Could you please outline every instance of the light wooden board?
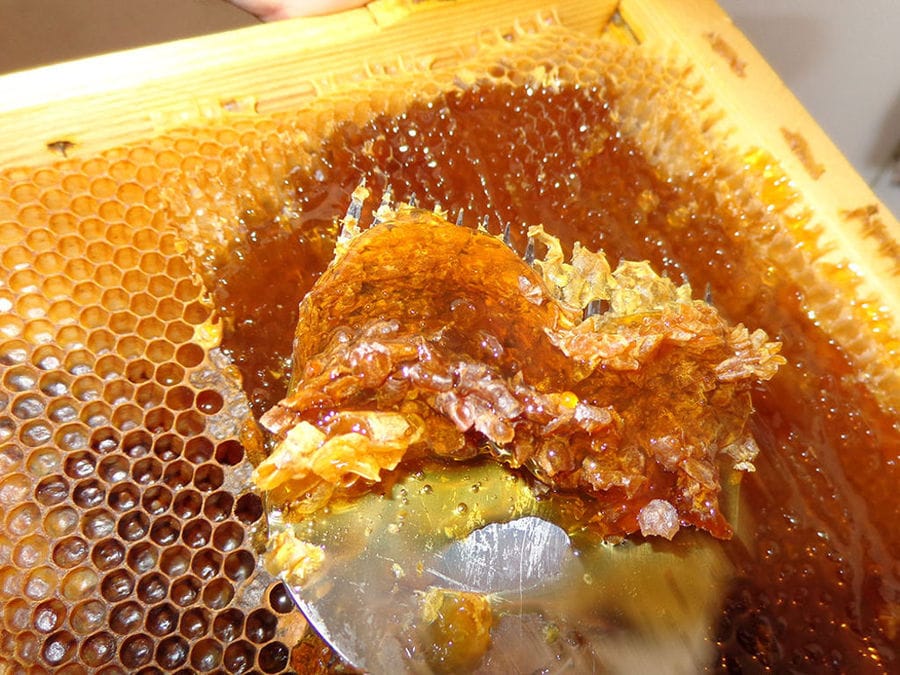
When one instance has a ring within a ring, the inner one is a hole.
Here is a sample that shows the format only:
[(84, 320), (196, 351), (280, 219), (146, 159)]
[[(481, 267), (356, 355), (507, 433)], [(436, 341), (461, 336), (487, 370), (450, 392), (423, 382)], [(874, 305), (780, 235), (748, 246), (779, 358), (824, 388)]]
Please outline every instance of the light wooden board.
[(317, 93), (327, 82), (361, 76), (367, 66), (418, 65), (458, 57), (460, 46), (475, 44), (481, 36), (509, 30), (520, 19), (555, 13), (563, 24), (597, 34), (615, 10), (616, 0), (568, 0), (552, 3), (530, 0), (499, 2), (431, 0), (414, 4), (408, 0), (377, 0), (366, 7), (331, 16), (290, 20), (75, 61), (0, 77), (0, 166), (37, 165), (60, 159), (47, 145), (60, 140), (75, 143), (70, 152), (90, 154), (139, 138), (146, 138), (167, 128), (222, 114), (222, 107), (255, 110), (262, 113), (290, 110)]

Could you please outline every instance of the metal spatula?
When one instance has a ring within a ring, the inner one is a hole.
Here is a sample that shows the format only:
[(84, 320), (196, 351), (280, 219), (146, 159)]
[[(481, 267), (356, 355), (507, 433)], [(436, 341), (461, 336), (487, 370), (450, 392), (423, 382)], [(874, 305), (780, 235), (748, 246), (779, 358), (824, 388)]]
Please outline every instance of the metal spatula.
[[(732, 571), (718, 541), (704, 533), (682, 530), (672, 542), (637, 540), (611, 545), (574, 526), (551, 500), (538, 498), (525, 479), (490, 461), (475, 464), (429, 465), (411, 472), (383, 494), (371, 494), (344, 510), (327, 510), (294, 524), (285, 523), (280, 512), (270, 511), (271, 530), (293, 526), (297, 537), (325, 548), (325, 564), (301, 587), (291, 587), (292, 596), (317, 632), (351, 665), (371, 673), (476, 672), (480, 673), (697, 672), (712, 661), (711, 626)], [(453, 661), (457, 641), (478, 639), (453, 626), (435, 627), (434, 594), (478, 598), (489, 610), (489, 645), (466, 662)], [(737, 484), (732, 482), (725, 499), (737, 504)]]

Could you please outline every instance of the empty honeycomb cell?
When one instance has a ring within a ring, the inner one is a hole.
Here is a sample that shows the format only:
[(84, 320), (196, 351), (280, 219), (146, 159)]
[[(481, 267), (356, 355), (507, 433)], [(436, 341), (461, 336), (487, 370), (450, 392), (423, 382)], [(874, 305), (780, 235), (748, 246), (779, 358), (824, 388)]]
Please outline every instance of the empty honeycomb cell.
[(157, 572), (153, 572), (140, 578), (137, 588), (137, 595), (139, 600), (146, 605), (152, 605), (162, 601), (167, 596), (169, 589), (169, 582), (166, 576)]
[[(102, 539), (114, 533), (115, 529), (115, 518), (107, 509), (97, 508), (86, 512), (82, 519), (82, 534), (89, 539)], [(77, 506), (83, 509), (88, 507), (84, 504), (103, 503), (105, 496), (105, 492), (102, 487), (92, 482), (91, 484), (84, 487), (83, 491), (79, 494), (73, 491), (73, 500)]]
[(154, 643), (152, 639), (145, 635), (137, 634), (139, 635), (132, 635), (124, 640), (120, 646), (119, 655), (121, 661), (124, 666), (131, 668), (137, 668), (146, 665), (152, 660), (154, 652)]
[[(16, 302), (15, 311), (26, 320), (32, 320), (46, 317), (49, 313), (51, 305), (48, 299), (41, 294), (33, 293), (20, 296)], [(53, 317), (52, 320), (59, 320)]]
[[(51, 323), (56, 325), (72, 323), (78, 319), (80, 309), (71, 299), (57, 299), (45, 309), (41, 308), (37, 311), (41, 311)], [(55, 331), (57, 335), (61, 329)]]
[[(138, 505), (140, 497), (140, 488), (132, 483), (126, 483), (115, 486), (111, 489), (107, 498), (107, 502), (111, 509), (122, 514)], [(145, 535), (149, 526), (143, 529), (143, 534), (136, 536), (139, 524), (128, 520), (123, 516), (120, 520), (116, 531), (128, 541), (133, 541)], [(128, 533), (127, 537), (123, 533), (123, 529)]]
[(67, 296), (71, 294), (74, 287), (70, 283), (63, 286), (57, 285), (62, 278), (60, 276), (64, 270), (65, 262), (64, 258), (55, 251), (47, 251), (35, 257), (33, 264), (36, 270), (47, 278), (44, 283), (42, 288), (46, 297), (51, 299), (62, 296)]
[(64, 576), (60, 585), (62, 596), (71, 602), (77, 602), (90, 597), (95, 593), (100, 583), (99, 576), (93, 568), (87, 566), (83, 566), (71, 570)]
[(195, 282), (190, 279), (182, 279), (175, 285), (174, 297), (184, 303), (191, 303), (197, 299), (200, 295), (200, 289)]
[(206, 584), (202, 593), (202, 599), (205, 606), (211, 609), (216, 610), (224, 609), (230, 604), (234, 597), (234, 588), (230, 582), (223, 578), (219, 577)]
[(53, 447), (45, 447), (37, 449), (30, 453), (25, 464), (26, 470), (35, 478), (43, 477), (53, 473), (59, 471), (61, 463), (61, 459), (59, 451)]
[(149, 485), (157, 483), (162, 475), (162, 463), (154, 457), (147, 457), (136, 462), (132, 466), (132, 477), (134, 481), (140, 485)]
[(126, 458), (117, 454), (112, 454), (101, 459), (98, 465), (97, 475), (111, 486), (127, 479), (130, 474), (130, 464)]
[(58, 448), (63, 451), (70, 452), (76, 451), (88, 447), (88, 442), (90, 435), (90, 430), (86, 425), (80, 422), (72, 422), (60, 426), (53, 434), (53, 441)]
[(194, 393), (192, 389), (186, 386), (177, 386), (169, 390), (165, 398), (165, 402), (167, 407), (174, 410), (186, 410), (192, 407), (194, 403)]
[(3, 611), (3, 624), (8, 631), (22, 631), (28, 629), (31, 621), (32, 609), (29, 604), (20, 598), (12, 598), (7, 601)]
[(121, 380), (115, 380), (108, 382), (103, 386), (103, 400), (112, 405), (117, 406), (125, 403), (131, 400), (134, 395), (134, 385), (127, 381)]
[[(150, 537), (152, 541), (161, 546), (168, 546), (174, 543), (182, 533), (180, 521), (176, 517), (170, 516), (165, 516), (155, 519), (151, 525), (150, 532)], [(187, 540), (184, 542), (190, 545)]]
[[(125, 432), (131, 431), (142, 424), (144, 417), (142, 409), (138, 405), (131, 403), (126, 403), (115, 408), (111, 416), (111, 422), (114, 427), (119, 430)], [(133, 438), (133, 434), (126, 434), (125, 439)]]
[[(165, 396), (165, 391), (160, 385), (153, 381), (147, 381), (136, 388), (134, 399), (143, 409), (151, 409), (162, 404)], [(154, 443), (155, 448), (158, 443)]]
[(60, 628), (64, 623), (68, 614), (67, 607), (62, 601), (57, 598), (52, 598), (38, 604), (34, 609), (31, 615), (31, 625), (38, 631), (45, 634), (49, 634), (54, 632)]
[[(198, 393), (196, 399), (196, 408), (202, 413), (208, 415), (213, 415), (217, 413), (222, 409), (224, 402), (222, 395), (215, 391), (210, 389), (205, 389)], [(233, 465), (241, 461), (243, 455), (243, 451), (239, 442), (232, 440), (221, 443), (217, 449), (217, 459), (221, 448), (223, 457), (229, 457), (234, 461), (226, 462)]]
[(88, 375), (92, 372), (93, 367), (96, 360), (95, 354), (100, 353), (89, 349), (79, 348), (67, 352), (63, 363), (63, 367), (67, 374), (77, 377)]
[[(175, 424), (175, 414), (170, 410), (162, 405), (147, 411), (146, 415), (144, 415), (144, 425), (151, 434), (161, 434), (172, 429)], [(159, 471), (161, 476), (162, 470)]]
[(102, 379), (107, 380), (114, 379), (120, 377), (124, 374), (126, 367), (126, 363), (123, 358), (115, 354), (107, 354), (97, 359), (94, 366), (94, 373)]
[(239, 524), (233, 521), (229, 521), (221, 524), (216, 527), (214, 532), (212, 541), (214, 547), (220, 551), (225, 552), (232, 551), (240, 547), (244, 539), (244, 530)]
[(103, 602), (97, 599), (89, 599), (77, 603), (70, 611), (69, 625), (75, 633), (82, 635), (88, 635), (103, 627), (106, 617), (106, 607)]
[[(181, 318), (184, 310), (184, 304), (181, 302), (171, 297), (167, 297), (160, 300), (158, 304), (156, 316), (163, 321), (170, 322)], [(186, 340), (172, 340), (168, 332), (173, 328), (168, 325), (166, 335), (166, 339), (178, 345)], [(194, 333), (191, 329), (191, 335)]]
[(190, 324), (197, 325), (204, 323), (210, 318), (210, 309), (201, 302), (197, 301), (188, 304), (185, 308), (182, 316), (185, 321)]
[(131, 383), (140, 384), (147, 382), (151, 380), (155, 371), (155, 367), (153, 363), (146, 359), (135, 359), (127, 363), (125, 370), (125, 376)]
[(207, 580), (211, 579), (217, 575), (221, 569), (222, 563), (222, 555), (213, 549), (204, 548), (196, 553), (191, 560), (191, 570), (195, 575), (201, 579)]
[[(157, 250), (159, 245), (159, 234), (156, 230), (149, 227), (134, 231), (133, 244), (139, 251), (150, 251)], [(148, 213), (145, 208), (141, 208), (135, 213)], [(141, 219), (145, 225), (149, 224), (145, 219)]]
[(141, 604), (134, 600), (130, 600), (111, 607), (109, 614), (109, 628), (120, 635), (128, 635), (132, 633), (142, 625), (144, 618), (144, 610)]
[(198, 577), (191, 575), (186, 575), (175, 580), (170, 586), (169, 596), (174, 603), (181, 607), (186, 607), (194, 604), (199, 597), (203, 586), (202, 582)]
[(89, 447), (95, 448), (93, 441), (96, 437), (96, 431), (101, 428), (108, 428), (106, 425), (110, 423), (112, 415), (112, 407), (106, 402), (102, 400), (96, 400), (89, 403), (82, 408), (79, 414), (80, 419), (91, 431), (87, 441)]
[(129, 571), (122, 568), (117, 568), (105, 576), (101, 583), (100, 590), (103, 598), (110, 603), (117, 603), (126, 599), (133, 593), (135, 586), (135, 578)]
[(165, 671), (171, 672), (176, 668), (186, 663), (190, 652), (190, 647), (187, 641), (179, 635), (174, 635), (161, 640), (157, 647), (155, 656), (157, 664)]
[(124, 335), (117, 340), (115, 349), (118, 354), (127, 360), (130, 360), (144, 355), (146, 351), (146, 342), (143, 338), (136, 335)]
[[(34, 531), (40, 525), (41, 519), (41, 511), (35, 503), (30, 501), (25, 502), (7, 510), (5, 521), (6, 531), (15, 536), (22, 537)], [(51, 536), (55, 536), (55, 533), (47, 532)]]
[[(138, 316), (145, 317), (153, 314), (156, 307), (157, 301), (153, 296), (145, 292), (141, 292), (131, 297), (129, 305), (129, 309)], [(146, 287), (146, 278), (141, 278), (141, 288)]]
[(66, 475), (73, 479), (79, 479), (84, 478), (92, 474), (96, 467), (96, 456), (88, 451), (80, 451), (69, 454), (64, 461), (63, 468)]
[(139, 320), (136, 329), (137, 332), (145, 342), (162, 337), (164, 334), (166, 326), (163, 322), (154, 316), (150, 316)]
[(42, 600), (51, 595), (56, 591), (58, 582), (57, 572), (51, 567), (47, 566), (43, 566), (32, 569), (25, 578), (24, 593), (29, 599), (37, 601)]
[(220, 643), (213, 639), (209, 638), (204, 638), (195, 643), (191, 649), (190, 656), (190, 663), (193, 668), (200, 672), (208, 672), (220, 666), (222, 661), (223, 649)]
[[(7, 366), (15, 366), (23, 363), (28, 360), (30, 346), (24, 341), (11, 339), (0, 343), (0, 365)], [(0, 315), (8, 313), (12, 308), (12, 302), (6, 303), (0, 289)], [(4, 390), (5, 388), (5, 377), (4, 379)]]
[(275, 673), (280, 672), (287, 667), (289, 658), (289, 650), (282, 642), (271, 642), (261, 648), (258, 655), (258, 665), (261, 670), (266, 673)]
[(233, 642), (242, 636), (244, 625), (244, 614), (239, 610), (235, 608), (231, 608), (217, 614), (213, 622), (213, 634), (218, 640), (224, 644)]
[(202, 492), (211, 492), (219, 489), (224, 484), (224, 471), (220, 465), (212, 463), (207, 463), (198, 467), (195, 472), (193, 483), (196, 488)]
[(214, 445), (207, 437), (199, 436), (189, 440), (184, 446), (183, 455), (186, 459), (195, 464), (201, 464), (211, 459), (214, 452)]
[(272, 640), (275, 636), (277, 628), (277, 618), (272, 612), (265, 608), (260, 607), (251, 612), (248, 616), (246, 620), (245, 634), (247, 638), (257, 644), (263, 644)]
[(78, 411), (69, 398), (63, 398), (52, 402), (47, 407), (47, 416), (53, 422), (60, 425), (77, 420), (78, 416)]
[(93, 634), (82, 642), (79, 652), (80, 660), (88, 667), (95, 668), (111, 661), (115, 655), (116, 643), (115, 637), (106, 631)]
[[(174, 321), (167, 326), (165, 335), (173, 344), (180, 344), (185, 343), (192, 339), (194, 335), (194, 330), (192, 326), (182, 321)], [(182, 307), (179, 307), (180, 316), (184, 311)]]
[(40, 641), (37, 635), (30, 631), (26, 631), (16, 637), (15, 644), (15, 653), (24, 663), (36, 663), (38, 660), (38, 653), (40, 646)]
[[(86, 510), (90, 509), (85, 515), (85, 528), (94, 530), (100, 537), (106, 536), (108, 527), (104, 523), (114, 520), (112, 516), (107, 510), (93, 508), (103, 504), (106, 497), (106, 489), (103, 483), (95, 478), (88, 478), (77, 482), (72, 491), (72, 500), (76, 506)], [(96, 523), (91, 526), (87, 523)]]
[(159, 566), (161, 571), (169, 577), (174, 578), (181, 576), (188, 571), (191, 561), (191, 552), (187, 547), (179, 545), (174, 546), (170, 546), (164, 550), (159, 560)]
[(157, 563), (159, 559), (159, 549), (153, 544), (149, 542), (142, 542), (132, 546), (128, 552), (126, 560), (128, 567), (137, 574), (141, 575), (151, 570)]
[(230, 517), (234, 503), (234, 498), (229, 492), (223, 491), (219, 491), (207, 496), (204, 502), (203, 514), (205, 518), (214, 523), (220, 522), (226, 520)]
[(162, 603), (148, 611), (145, 623), (145, 627), (148, 633), (158, 637), (162, 637), (167, 635), (177, 629), (180, 610), (176, 607), (169, 603)]
[(47, 637), (43, 644), (41, 655), (44, 662), (51, 666), (59, 666), (71, 660), (77, 654), (77, 642), (74, 635), (67, 631), (59, 631)]
[(271, 586), (268, 592), (268, 596), (269, 606), (275, 611), (282, 614), (293, 612), (295, 608), (294, 604), (283, 582), (277, 582)]
[(0, 262), (6, 270), (10, 271), (23, 269), (31, 266), (33, 261), (33, 255), (29, 255), (29, 250), (25, 245), (8, 247), (0, 256)]
[(152, 516), (157, 516), (165, 513), (171, 505), (172, 499), (172, 492), (168, 487), (161, 485), (156, 485), (148, 488), (144, 491), (141, 500), (142, 507), (146, 512)]
[[(119, 311), (112, 314), (109, 319), (108, 325), (111, 331), (121, 336), (125, 336), (129, 338), (134, 338), (133, 333), (138, 321), (138, 319), (129, 308), (128, 310)], [(127, 357), (139, 355), (144, 350), (141, 348), (135, 353), (130, 353), (123, 355)]]
[[(170, 433), (166, 433), (156, 437), (153, 442), (153, 451), (154, 455), (164, 462), (169, 462), (181, 456), (184, 446), (184, 440), (176, 434)], [(162, 389), (160, 387), (159, 392), (159, 399), (163, 397)], [(168, 464), (166, 468), (166, 474), (170, 468), (174, 465)], [(148, 383), (155, 387), (159, 387), (154, 383)]]
[(75, 536), (68, 536), (57, 541), (53, 546), (52, 559), (57, 566), (62, 569), (69, 569), (84, 562), (88, 557), (90, 549), (88, 543), (84, 538)]
[(176, 363), (169, 362), (158, 367), (155, 373), (155, 379), (162, 385), (166, 387), (174, 386), (182, 382), (185, 376), (185, 372), (183, 368)]
[(32, 419), (41, 416), (45, 411), (45, 406), (42, 398), (30, 393), (20, 395), (13, 399), (12, 404), (10, 408), (13, 415), (22, 420)]
[(149, 279), (147, 287), (148, 292), (158, 299), (167, 298), (173, 291), (175, 284), (174, 280), (165, 273), (165, 259), (157, 253), (148, 253), (142, 257), (140, 265), (142, 270), (149, 274), (155, 275)]
[(25, 324), (22, 334), (25, 339), (33, 344), (38, 345), (50, 343), (54, 341), (54, 337), (56, 330), (53, 322), (43, 319), (32, 319)]
[(4, 374), (2, 380), (4, 388), (8, 391), (13, 392), (27, 392), (33, 389), (37, 381), (38, 373), (28, 365), (19, 365), (9, 368)]
[(103, 390), (103, 382), (99, 377), (92, 375), (80, 375), (72, 382), (71, 393), (78, 400), (84, 402), (92, 401), (100, 398)]
[(241, 463), (244, 458), (244, 446), (232, 439), (219, 443), (216, 447), (216, 461), (226, 466), (234, 466)]
[(146, 351), (146, 355), (149, 360), (156, 364), (160, 364), (171, 360), (174, 356), (175, 350), (172, 344), (167, 339), (157, 339), (149, 342)]
[(61, 368), (65, 357), (65, 352), (56, 345), (42, 345), (33, 351), (30, 358), (32, 364), (40, 370), (45, 371), (53, 371)]
[(38, 534), (32, 534), (20, 540), (13, 549), (12, 560), (20, 569), (28, 569), (42, 564), (48, 561), (50, 552), (50, 543), (45, 537)]
[[(121, 516), (117, 525), (116, 532), (123, 540), (130, 542), (138, 541), (143, 538), (149, 533), (150, 521), (149, 516), (141, 511), (132, 511)], [(134, 502), (138, 501), (135, 494)]]
[(183, 542), (191, 548), (201, 548), (209, 543), (212, 532), (212, 526), (207, 522), (203, 520), (193, 520), (185, 524), (181, 534)]
[[(54, 508), (49, 510), (43, 519), (43, 525), (44, 529), (49, 536), (56, 538), (65, 536), (75, 532), (79, 522), (79, 514), (75, 509), (66, 504)], [(68, 495), (68, 487), (66, 489), (61, 501), (65, 499)], [(33, 513), (37, 517), (40, 511), (35, 508)], [(27, 505), (22, 507), (27, 509)]]
[(88, 330), (91, 330), (105, 326), (109, 323), (109, 312), (101, 307), (93, 306), (83, 308), (78, 315), (78, 324)]
[(256, 568), (256, 561), (253, 555), (249, 551), (241, 549), (228, 554), (225, 560), (223, 569), (227, 577), (233, 581), (239, 583), (249, 579), (253, 574)]
[(66, 351), (83, 348), (87, 342), (89, 333), (86, 327), (71, 322), (58, 328), (55, 335), (52, 345)]
[(203, 503), (203, 499), (200, 493), (195, 490), (184, 490), (175, 495), (172, 506), (172, 510), (174, 514), (183, 520), (188, 520), (197, 516), (200, 512)]
[(115, 539), (104, 539), (93, 546), (91, 554), (91, 560), (93, 564), (98, 570), (103, 571), (111, 570), (121, 565), (125, 557), (125, 548), (123, 544)]
[(23, 474), (11, 474), (0, 480), (0, 506), (5, 510), (11, 508), (26, 499), (31, 491), (32, 482), (28, 477)]
[[(125, 271), (133, 269), (139, 265), (141, 253), (131, 245), (117, 248), (113, 257), (113, 262), (118, 269)], [(131, 239), (130, 228), (127, 235), (130, 242)], [(123, 276), (123, 287), (125, 284)]]
[(22, 590), (22, 585), (21, 573), (14, 567), (10, 565), (2, 565), (0, 568), (0, 597), (11, 598), (19, 596)]
[(9, 339), (18, 337), (24, 333), (25, 323), (20, 317), (8, 313), (0, 314), (0, 337)]

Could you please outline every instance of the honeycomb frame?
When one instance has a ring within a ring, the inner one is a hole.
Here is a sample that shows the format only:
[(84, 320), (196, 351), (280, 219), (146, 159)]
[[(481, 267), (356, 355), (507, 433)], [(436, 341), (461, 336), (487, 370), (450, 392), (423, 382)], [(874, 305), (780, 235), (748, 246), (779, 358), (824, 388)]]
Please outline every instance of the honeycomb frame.
[[(263, 503), (246, 487), (252, 455), (260, 446), (238, 374), (218, 346), (222, 329), (204, 286), (205, 256), (239, 235), (244, 216), (293, 202), (284, 177), (314, 154), (315, 134), (326, 135), (336, 119), (366, 122), (374, 110), (358, 102), (390, 80), (394, 87), (378, 112), (399, 115), (414, 97), (426, 98), (458, 84), (457, 61), (429, 68), (430, 80), (419, 88), (419, 66), (386, 67), (380, 76), (346, 87), (336, 85), (295, 114), (228, 114), (201, 125), (171, 130), (98, 153), (80, 154), (49, 164), (0, 171), (0, 538), (0, 664), (16, 672), (206, 671), (211, 670), (279, 672), (296, 666), (289, 653), (304, 630), (282, 586), (257, 565), (257, 550), (264, 533)], [(854, 276), (846, 267), (814, 266), (827, 252), (820, 248), (821, 227), (795, 198), (773, 215), (765, 199), (786, 182), (776, 163), (761, 154), (758, 169), (771, 179), (728, 186), (729, 195), (751, 190), (764, 197), (751, 201), (760, 219), (770, 218), (801, 285), (813, 288), (834, 287), (834, 277)], [(890, 316), (874, 316), (871, 306), (836, 296), (832, 328), (866, 369), (867, 383), (890, 409), (898, 369)], [(661, 89), (705, 95), (683, 60), (662, 60), (655, 75), (628, 94), (636, 108), (620, 110), (626, 121), (652, 117), (643, 103)], [(468, 52), (489, 61), (557, 34), (557, 21), (547, 15), (522, 20), (498, 39), (483, 36)], [(490, 75), (516, 84), (572, 78), (600, 57), (581, 53), (574, 38), (563, 60), (583, 63), (561, 73), (532, 62)], [(677, 128), (683, 112), (656, 121), (681, 143), (682, 155), (697, 158), (704, 150), (702, 139), (729, 135), (705, 117), (686, 133)], [(645, 57), (625, 48), (609, 77), (627, 89), (627, 70)], [(635, 127), (629, 130), (649, 155), (679, 155)], [(870, 326), (880, 348), (872, 357), (870, 340), (849, 338), (859, 325)], [(870, 217), (863, 226), (877, 232), (880, 226)]]

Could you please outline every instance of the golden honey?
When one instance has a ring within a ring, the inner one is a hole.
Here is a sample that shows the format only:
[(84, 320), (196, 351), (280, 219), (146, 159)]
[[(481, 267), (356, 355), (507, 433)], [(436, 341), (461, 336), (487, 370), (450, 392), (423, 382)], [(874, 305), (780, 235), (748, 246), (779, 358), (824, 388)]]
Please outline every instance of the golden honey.
[(753, 390), (752, 432), (761, 447), (756, 473), (741, 488), (751, 507), (752, 537), (723, 544), (738, 573), (715, 624), (718, 668), (886, 671), (897, 665), (900, 537), (897, 532), (900, 429), (895, 408), (898, 346), (877, 306), (849, 301), (856, 283), (852, 269), (817, 266), (817, 229), (781, 169), (762, 152), (736, 152), (711, 131), (713, 113), (684, 68), (551, 25), (481, 51), (469, 64), (350, 86), (291, 115), (231, 117), (48, 166), (4, 169), (0, 178), (0, 665), (16, 672), (280, 671), (315, 667), (328, 657), (306, 642), (294, 650), (303, 628), (284, 591), (257, 563), (263, 504), (246, 486), (251, 464), (262, 452), (251, 422), (283, 397), (298, 302), (330, 260), (337, 227), (353, 189), (365, 177), (376, 204), (389, 183), (395, 198), (462, 212), (466, 224), (486, 216), (494, 233), (509, 225), (518, 251), (528, 226), (540, 224), (564, 241), (604, 250), (610, 259), (648, 259), (656, 270), (710, 292), (715, 306), (729, 319), (761, 327), (783, 344), (788, 363), (777, 377)]

